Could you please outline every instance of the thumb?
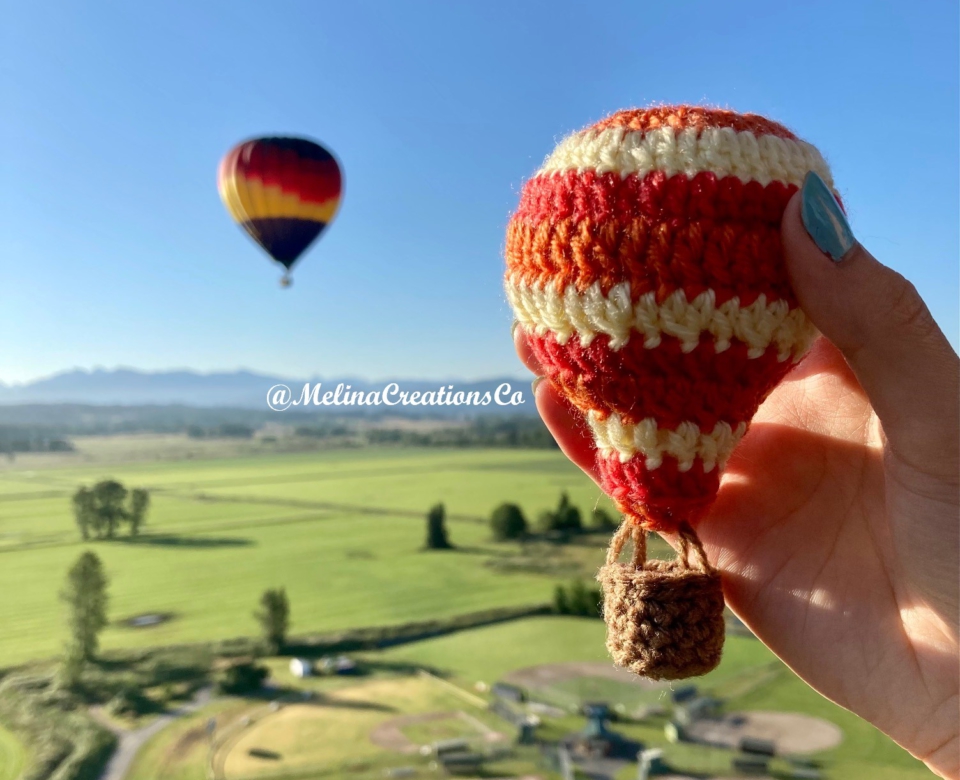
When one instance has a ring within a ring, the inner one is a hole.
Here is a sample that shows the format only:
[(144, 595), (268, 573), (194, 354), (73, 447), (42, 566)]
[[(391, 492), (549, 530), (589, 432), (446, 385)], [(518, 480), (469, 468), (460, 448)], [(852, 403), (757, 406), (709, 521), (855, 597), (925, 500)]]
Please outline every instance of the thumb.
[(789, 202), (782, 221), (782, 240), (788, 273), (799, 303), (816, 327), (840, 349), (870, 400), (893, 449), (909, 463), (929, 467), (931, 460), (941, 459), (940, 467), (956, 471), (956, 438), (960, 361), (913, 285), (896, 272), (880, 263), (854, 239), (850, 226), (836, 199), (818, 174), (808, 172), (802, 188)]

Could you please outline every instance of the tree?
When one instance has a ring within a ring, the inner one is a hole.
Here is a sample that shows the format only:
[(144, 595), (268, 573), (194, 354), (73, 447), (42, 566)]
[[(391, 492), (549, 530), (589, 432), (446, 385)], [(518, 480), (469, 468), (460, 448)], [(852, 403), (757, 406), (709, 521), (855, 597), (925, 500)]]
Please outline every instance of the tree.
[(120, 523), (126, 519), (126, 511), (123, 504), (127, 497), (128, 491), (121, 483), (115, 480), (104, 480), (95, 485), (92, 492), (96, 514), (99, 520), (99, 525), (102, 532), (107, 538), (113, 538)]
[[(99, 557), (90, 550), (81, 554), (68, 573), (66, 583), (60, 594), (60, 599), (66, 603), (68, 611), (68, 623), (70, 634), (64, 666), (65, 677), (75, 680), (82, 662), (89, 661), (95, 657), (98, 647), (98, 634), (107, 624), (107, 587), (108, 581)], [(77, 667), (76, 671), (69, 671), (71, 666)]]
[(96, 521), (94, 503), (92, 491), (84, 486), (80, 486), (74, 494), (72, 500), (76, 522), (80, 531), (83, 540), (88, 540), (92, 529)]
[(571, 612), (567, 596), (566, 590), (563, 585), (558, 584), (555, 589), (554, 596), (554, 609), (556, 613), (565, 615)]
[(571, 503), (567, 492), (562, 492), (557, 507), (554, 511), (544, 511), (539, 518), (539, 525), (544, 532), (554, 531), (563, 531), (578, 532), (582, 530), (582, 523), (580, 510)]
[(229, 666), (218, 675), (216, 681), (216, 688), (219, 693), (238, 695), (255, 691), (262, 687), (264, 681), (269, 675), (269, 670), (265, 667), (259, 666), (252, 662), (244, 661)]
[(602, 507), (596, 507), (593, 511), (591, 517), (591, 525), (595, 530), (607, 531), (615, 529), (618, 524), (614, 517)]
[(145, 515), (150, 503), (150, 496), (148, 491), (142, 488), (134, 488), (130, 494), (130, 509), (128, 513), (128, 521), (130, 525), (130, 532), (132, 536), (136, 536), (145, 520)]
[(454, 548), (448, 538), (445, 526), (445, 510), (444, 506), (441, 502), (430, 509), (427, 516), (427, 533), (426, 548), (440, 550)]
[(562, 585), (557, 585), (554, 592), (553, 608), (555, 612), (559, 614), (589, 617), (600, 617), (602, 610), (601, 605), (603, 598), (602, 591), (598, 588), (589, 588), (580, 580), (572, 582), (567, 589)]
[(262, 633), (272, 655), (278, 654), (284, 646), (289, 625), (289, 602), (284, 588), (265, 590), (260, 599), (260, 610), (254, 614), (260, 624)]
[(527, 522), (519, 506), (509, 503), (503, 503), (494, 510), (491, 517), (491, 526), (495, 539), (499, 541), (519, 539), (525, 537), (527, 533)]
[(149, 492), (141, 487), (130, 491), (121, 483), (115, 480), (104, 480), (91, 487), (81, 486), (75, 492), (72, 499), (75, 518), (83, 540), (91, 539), (114, 538), (121, 523), (129, 523), (131, 535), (137, 535), (144, 522), (150, 501)]

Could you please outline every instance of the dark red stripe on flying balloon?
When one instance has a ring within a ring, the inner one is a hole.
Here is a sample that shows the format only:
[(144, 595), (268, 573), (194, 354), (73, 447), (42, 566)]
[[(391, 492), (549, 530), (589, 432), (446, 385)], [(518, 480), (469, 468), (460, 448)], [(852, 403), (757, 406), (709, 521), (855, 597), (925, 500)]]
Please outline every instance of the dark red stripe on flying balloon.
[(318, 146), (317, 151), (273, 141), (254, 141), (241, 145), (234, 172), (244, 179), (260, 181), (264, 186), (276, 186), (285, 192), (295, 194), (304, 202), (321, 203), (339, 196), (342, 188), (342, 179), (339, 167), (335, 159)]

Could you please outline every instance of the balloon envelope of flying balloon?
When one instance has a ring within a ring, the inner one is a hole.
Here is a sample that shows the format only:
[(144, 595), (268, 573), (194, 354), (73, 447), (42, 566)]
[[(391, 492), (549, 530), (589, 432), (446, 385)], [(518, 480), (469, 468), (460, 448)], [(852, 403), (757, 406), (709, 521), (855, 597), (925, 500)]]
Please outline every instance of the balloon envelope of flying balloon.
[(315, 142), (306, 139), (289, 137), (263, 137), (242, 142), (229, 151), (219, 165), (218, 187), (222, 200), (233, 219), (276, 261), (289, 271), (303, 253), (334, 219), (340, 202), (342, 190), (342, 174), (339, 164), (331, 152)]

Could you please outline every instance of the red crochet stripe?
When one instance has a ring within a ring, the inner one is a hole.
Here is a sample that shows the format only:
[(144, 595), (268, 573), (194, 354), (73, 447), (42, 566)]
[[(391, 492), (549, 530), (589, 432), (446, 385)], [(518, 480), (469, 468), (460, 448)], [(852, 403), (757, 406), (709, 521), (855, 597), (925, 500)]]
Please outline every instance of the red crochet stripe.
[(692, 177), (682, 173), (669, 176), (664, 171), (654, 171), (643, 176), (633, 174), (623, 177), (615, 173), (569, 171), (534, 177), (524, 185), (515, 217), (535, 228), (540, 222), (570, 219), (575, 223), (587, 219), (597, 224), (609, 221), (625, 222), (640, 217), (660, 219), (757, 221), (779, 227), (787, 203), (798, 187), (774, 181), (764, 186), (758, 181), (744, 182), (736, 176), (719, 177), (711, 172), (701, 172)]
[(796, 305), (785, 271), (779, 225), (706, 219), (692, 220), (677, 218), (662, 220), (647, 217), (597, 223), (590, 219), (576, 221), (572, 217), (540, 222), (535, 228), (515, 216), (508, 225), (505, 253), (508, 276), (513, 282), (531, 285), (553, 284), (559, 293), (572, 283), (580, 293), (598, 281), (605, 295), (615, 285), (629, 281), (634, 301), (652, 291), (659, 303), (678, 290), (684, 290), (689, 301), (708, 289), (714, 290), (718, 306), (736, 295), (746, 307), (762, 293), (770, 300), (785, 299)]
[(707, 128), (731, 128), (738, 132), (747, 131), (758, 135), (769, 134), (792, 140), (797, 140), (796, 136), (786, 127), (756, 114), (743, 114), (728, 110), (695, 106), (682, 105), (639, 109), (622, 110), (592, 125), (590, 129), (599, 130), (621, 127), (630, 130), (645, 131), (662, 127), (671, 127), (678, 131), (689, 128), (694, 128), (699, 132)]
[(618, 413), (626, 424), (635, 424), (652, 416), (661, 428), (674, 429), (683, 421), (695, 422), (705, 434), (711, 432), (717, 423), (723, 421), (734, 427), (740, 422), (749, 422), (764, 399), (794, 365), (789, 361), (778, 362), (776, 346), (772, 345), (758, 358), (748, 358), (746, 344), (735, 342), (724, 352), (716, 354), (712, 337), (704, 335), (699, 346), (685, 354), (678, 339), (665, 336), (658, 347), (646, 349), (639, 333), (618, 351), (609, 349), (609, 336), (599, 334), (586, 348), (575, 335), (562, 346), (551, 332), (541, 337), (528, 331), (527, 341), (546, 375), (579, 410), (599, 412), (605, 419), (611, 411)]
[(602, 489), (616, 502), (621, 512), (638, 519), (643, 528), (654, 531), (673, 532), (682, 521), (695, 523), (707, 512), (714, 500), (719, 487), (720, 471), (717, 467), (704, 474), (702, 463), (697, 460), (687, 472), (681, 472), (675, 459), (666, 456), (658, 469), (646, 469), (644, 456), (637, 456), (622, 464), (618, 457), (605, 457), (598, 452), (596, 459)]

